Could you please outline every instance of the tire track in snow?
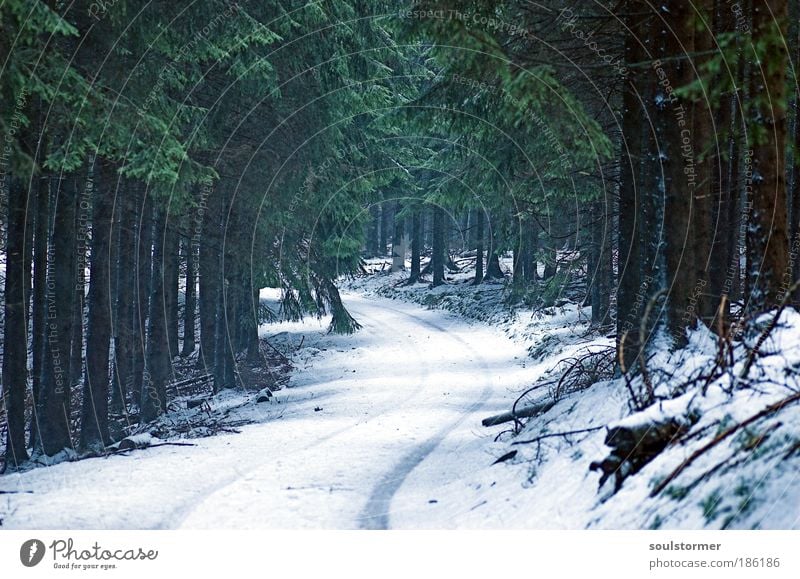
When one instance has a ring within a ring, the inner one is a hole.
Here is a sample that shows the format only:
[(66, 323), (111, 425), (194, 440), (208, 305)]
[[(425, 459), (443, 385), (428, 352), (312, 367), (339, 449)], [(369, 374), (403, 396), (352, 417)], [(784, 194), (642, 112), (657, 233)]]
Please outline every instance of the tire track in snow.
[[(222, 492), (264, 467), (284, 457), (297, 453), (307, 452), (333, 440), (366, 423), (371, 422), (412, 403), (424, 390), (430, 374), (430, 364), (416, 342), (411, 341), (409, 345), (415, 350), (417, 360), (421, 358), (422, 362), (414, 367), (418, 374), (417, 386), (411, 391), (398, 394), (403, 400), (394, 399), (381, 407), (364, 420), (358, 419), (354, 423), (334, 431), (329, 434), (296, 448), (282, 447), (284, 451), (278, 454), (269, 454), (267, 458), (250, 465), (250, 467), (224, 479), (205, 491), (198, 497), (193, 497), (189, 502), (182, 505), (164, 518), (157, 529), (172, 529), (179, 528), (205, 503), (217, 494)], [(401, 334), (392, 325), (364, 312), (357, 305), (350, 308), (367, 330), (367, 322), (384, 334)], [(377, 308), (391, 311), (395, 314), (419, 319), (404, 312), (361, 298), (360, 302), (368, 304), (368, 309)], [(309, 389), (314, 385), (308, 385)]]
[[(386, 530), (390, 529), (391, 501), (412, 471), (427, 458), (446, 437), (468, 419), (477, 410), (485, 404), (492, 391), (492, 384), (488, 380), (477, 401), (462, 411), (462, 415), (458, 419), (439, 430), (430, 438), (407, 453), (396, 465), (374, 488), (358, 520), (360, 529), (371, 530)], [(487, 363), (472, 347), (469, 343), (433, 322), (391, 307), (383, 308), (415, 320), (419, 324), (433, 329), (460, 344), (463, 348), (472, 353), (484, 373), (488, 376), (489, 370)]]

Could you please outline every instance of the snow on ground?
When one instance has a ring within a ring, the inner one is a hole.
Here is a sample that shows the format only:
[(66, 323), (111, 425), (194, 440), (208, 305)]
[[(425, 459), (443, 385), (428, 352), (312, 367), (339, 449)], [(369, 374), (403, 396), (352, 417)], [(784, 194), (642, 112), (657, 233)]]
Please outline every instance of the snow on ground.
[[(0, 516), (4, 528), (195, 528), (218, 527), (340, 528), (383, 527), (394, 523), (387, 514), (395, 489), (404, 486), (406, 476), (442, 443), (457, 453), (464, 444), (472, 454), (463, 457), (467, 461), (485, 465), (494, 460), (485, 442), (495, 434), (478, 426), (482, 416), (504, 410), (528, 378), (525, 349), (493, 329), (465, 322), (452, 316), (382, 299), (346, 295), (346, 304), (364, 327), (354, 336), (328, 335), (326, 319), (268, 325), (262, 329), (279, 349), (290, 352), (297, 368), (287, 387), (275, 393), (272, 403), (246, 404), (240, 412), (261, 413), (260, 422), (241, 427), (241, 433), (194, 439), (191, 447), (162, 446), (111, 457), (71, 462), (0, 477), (0, 490), (17, 492), (0, 495)], [(245, 395), (228, 393), (211, 403), (232, 405), (230, 398)]]
[[(327, 335), (328, 319), (264, 325), (261, 334), (292, 359), (295, 369), (289, 384), (265, 403), (257, 404), (252, 393), (226, 392), (213, 398), (210, 406), (251, 422), (238, 433), (191, 439), (191, 447), (161, 446), (0, 477), (0, 518), (3, 528), (317, 528), (798, 528), (800, 521), (800, 404), (741, 429), (696, 459), (655, 498), (648, 497), (653, 487), (685, 460), (725, 430), (800, 389), (795, 378), (800, 366), (800, 316), (787, 310), (778, 329), (765, 343), (748, 388), (731, 388), (730, 377), (741, 370), (742, 352), (737, 353), (738, 366), (712, 383), (701, 396), (695, 389), (632, 415), (628, 392), (621, 380), (605, 380), (570, 391), (549, 386), (535, 391), (527, 401), (554, 399), (553, 409), (529, 421), (516, 438), (504, 432), (508, 426), (481, 427), (482, 418), (507, 411), (519, 394), (542, 379), (558, 375), (559, 361), (609, 348), (611, 339), (592, 335), (588, 328), (589, 310), (565, 299), (537, 313), (522, 309), (509, 313), (502, 283), (470, 287), (465, 273), (454, 276), (451, 284), (430, 291), (426, 285), (402, 286), (403, 273), (359, 278), (348, 283), (343, 301), (364, 328), (352, 336)], [(609, 455), (605, 440), (608, 425), (632, 425), (674, 417), (691, 425), (689, 434), (626, 479), (616, 495), (588, 465)], [(676, 373), (671, 379), (657, 384), (662, 396), (712, 364), (717, 345), (708, 333), (692, 335), (692, 347), (679, 355), (660, 354), (653, 364)], [(518, 453), (505, 462), (493, 463), (514, 449)], [(557, 433), (587, 430), (565, 437)]]
[[(757, 361), (746, 380), (737, 380), (747, 355), (741, 343), (735, 349), (736, 365), (702, 389), (703, 380), (690, 386), (682, 396), (680, 387), (713, 367), (719, 343), (707, 330), (692, 333), (689, 349), (673, 354), (661, 352), (650, 364), (660, 402), (632, 414), (627, 387), (622, 379), (599, 381), (587, 389), (562, 396), (551, 410), (529, 421), (518, 437), (504, 436), (492, 445), (476, 438), (465, 440), (458, 453), (443, 443), (409, 475), (392, 503), (392, 526), (410, 528), (636, 528), (739, 528), (800, 529), (800, 404), (795, 403), (734, 432), (715, 445), (715, 438), (767, 408), (800, 392), (800, 314), (786, 309), (777, 327), (760, 349)], [(404, 273), (359, 278), (350, 284), (364, 292), (456, 311), (462, 315), (484, 319), (520, 343), (528, 343), (531, 356), (543, 361), (530, 371), (530, 382), (545, 375), (542, 369), (556, 367), (556, 362), (583, 350), (611, 345), (611, 340), (590, 336), (585, 321), (591, 312), (568, 302), (539, 316), (523, 310), (509, 317), (503, 304), (503, 288), (469, 287), (466, 277), (432, 290), (423, 285), (403, 286)], [(589, 465), (609, 455), (605, 440), (609, 427), (656, 423), (670, 418), (691, 426), (686, 434), (625, 481), (616, 495), (611, 481), (598, 490), (599, 473), (589, 471)], [(481, 465), (462, 458), (476, 454), (481, 448), (499, 457), (514, 449), (518, 454), (503, 464)], [(692, 460), (655, 498), (649, 495), (660, 482), (705, 447), (710, 448)], [(751, 348), (758, 341), (757, 333), (745, 339)], [(556, 433), (591, 430), (563, 437)], [(761, 321), (764, 326), (772, 319), (771, 313)], [(484, 304), (473, 308), (472, 300)], [(639, 379), (634, 387), (643, 388)]]

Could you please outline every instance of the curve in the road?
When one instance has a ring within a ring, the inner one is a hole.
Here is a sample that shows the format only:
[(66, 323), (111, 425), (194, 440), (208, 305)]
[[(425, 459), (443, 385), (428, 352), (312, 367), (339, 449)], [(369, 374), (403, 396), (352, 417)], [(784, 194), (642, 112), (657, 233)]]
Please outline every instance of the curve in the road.
[[(379, 530), (388, 530), (390, 526), (391, 501), (406, 479), (417, 466), (444, 440), (447, 435), (457, 428), (469, 417), (470, 413), (481, 407), (486, 401), (492, 390), (489, 383), (484, 387), (479, 398), (469, 407), (465, 411), (460, 418), (447, 425), (430, 438), (407, 453), (396, 465), (374, 488), (359, 518), (359, 525), (360, 529)], [(481, 356), (465, 341), (460, 338), (449, 333), (447, 329), (409, 313), (386, 307), (395, 313), (414, 319), (420, 324), (446, 334), (448, 338), (458, 343), (473, 354), (482, 368), (488, 375), (488, 366)]]

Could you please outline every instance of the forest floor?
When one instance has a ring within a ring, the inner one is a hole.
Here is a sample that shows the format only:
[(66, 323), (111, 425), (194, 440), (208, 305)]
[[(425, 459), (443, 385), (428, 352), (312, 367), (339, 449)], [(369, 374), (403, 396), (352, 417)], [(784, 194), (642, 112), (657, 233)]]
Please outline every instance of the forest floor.
[[(233, 409), (228, 416), (255, 422), (238, 428), (240, 432), (190, 439), (191, 446), (165, 446), (136, 450), (126, 454), (58, 464), (0, 478), (0, 516), (3, 528), (237, 528), (260, 527), (295, 528), (377, 528), (394, 526), (394, 512), (416, 508), (416, 497), (397, 493), (413, 470), (435, 453), (449, 460), (435, 468), (442, 481), (451, 481), (493, 461), (491, 440), (495, 433), (480, 426), (482, 416), (505, 410), (527, 378), (525, 349), (497, 331), (461, 321), (453, 316), (379, 298), (369, 298), (346, 294), (346, 304), (364, 328), (352, 336), (327, 335), (327, 319), (264, 326), (272, 343), (291, 357), (296, 368), (288, 385), (274, 394), (270, 402), (256, 404), (252, 394), (228, 392), (211, 399), (210, 406)], [(421, 506), (424, 511), (447, 499), (433, 487)]]
[[(209, 399), (207, 411), (235, 423), (239, 431), (198, 438), (174, 437), (162, 442), (190, 443), (194, 446), (157, 446), (106, 457), (69, 462), (0, 477), (0, 522), (3, 528), (518, 528), (797, 528), (800, 523), (800, 414), (796, 404), (756, 420), (695, 460), (659, 496), (649, 497), (652, 488), (686, 458), (732, 426), (796, 391), (781, 372), (800, 363), (799, 317), (792, 311), (769, 347), (781, 352), (758, 367), (757, 375), (778, 378), (759, 382), (759, 387), (731, 393), (715, 381), (702, 397), (692, 391), (633, 415), (625, 384), (607, 377), (572, 387), (548, 381), (574, 359), (606, 359), (613, 340), (590, 332), (587, 311), (565, 297), (548, 309), (509, 311), (502, 283), (469, 286), (467, 274), (451, 276), (451, 283), (431, 291), (425, 284), (403, 286), (404, 273), (365, 276), (349, 282), (342, 294), (347, 307), (363, 327), (350, 337), (327, 334), (327, 318), (263, 325), (263, 336), (290, 359), (294, 368), (288, 383), (267, 402), (257, 403), (253, 392), (224, 392)], [(605, 439), (608, 425), (650, 423), (693, 416), (681, 438), (625, 481), (618, 493), (597, 485), (601, 475), (588, 467), (610, 454)], [(522, 392), (536, 386), (523, 403), (551, 400), (551, 408), (512, 433), (507, 424), (483, 428), (481, 419), (507, 411)], [(695, 336), (692, 349), (683, 359), (664, 359), (663, 365), (686, 373), (705, 366), (716, 350), (706, 336)]]

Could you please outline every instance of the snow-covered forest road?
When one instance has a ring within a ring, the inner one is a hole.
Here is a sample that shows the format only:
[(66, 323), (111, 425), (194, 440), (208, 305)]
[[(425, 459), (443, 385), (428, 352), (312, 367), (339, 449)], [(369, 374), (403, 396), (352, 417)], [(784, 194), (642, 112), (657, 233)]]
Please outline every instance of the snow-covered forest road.
[(507, 409), (520, 383), (532, 381), (531, 370), (524, 370), (525, 348), (508, 340), (499, 330), (465, 323), (447, 314), (389, 300), (346, 295), (346, 305), (364, 328), (352, 336), (327, 335), (325, 319), (264, 327), (282, 349), (291, 350), (297, 367), (288, 387), (276, 393), (272, 402), (246, 406), (259, 422), (241, 428), (241, 433), (191, 440), (197, 446), (152, 448), (118, 456), (69, 463), (0, 478), (0, 489), (17, 493), (0, 495), (0, 517), (4, 528), (386, 528), (417, 525), (425, 521), (425, 510), (449, 500), (437, 492), (448, 483), (492, 462), (485, 437), (497, 434), (480, 427), (480, 418)]

